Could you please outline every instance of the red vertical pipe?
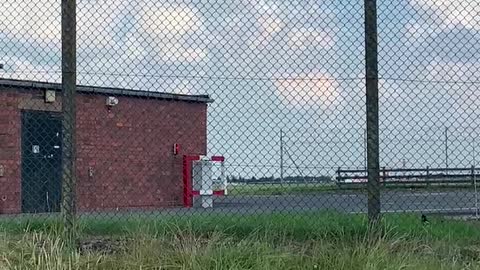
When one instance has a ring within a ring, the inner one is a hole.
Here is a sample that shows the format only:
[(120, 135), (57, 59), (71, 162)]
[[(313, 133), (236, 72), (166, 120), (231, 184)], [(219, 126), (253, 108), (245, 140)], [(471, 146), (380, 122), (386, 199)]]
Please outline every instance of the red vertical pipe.
[(193, 156), (184, 155), (183, 158), (183, 172), (184, 194), (183, 198), (184, 202), (184, 207), (188, 208), (193, 207), (193, 197), (192, 176), (192, 161), (201, 159), (199, 158), (201, 157), (197, 155)]

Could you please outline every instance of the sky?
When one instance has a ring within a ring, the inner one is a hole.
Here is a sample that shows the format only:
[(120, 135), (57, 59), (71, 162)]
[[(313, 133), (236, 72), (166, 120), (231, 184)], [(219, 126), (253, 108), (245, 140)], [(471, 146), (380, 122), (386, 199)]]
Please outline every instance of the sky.
[[(230, 174), (246, 176), (279, 176), (280, 130), (284, 133), (286, 174), (318, 175), (329, 174), (338, 167), (363, 167), (365, 163), (364, 138), (365, 126), (363, 1), (259, 1), (247, 0), (203, 1), (77, 0), (77, 30), (78, 84), (119, 87), (185, 94), (209, 94), (216, 101), (209, 106), (208, 129), (208, 153), (226, 155)], [(480, 6), (476, 1), (432, 0), (378, 0), (381, 146), (381, 165), (389, 167), (407, 166), (412, 167), (443, 166), (447, 155), (451, 166), (469, 167), (474, 161), (478, 121), (480, 37)], [(0, 0), (0, 61), (6, 66), (0, 77), (58, 82), (60, 78), (60, 0)], [(449, 142), (445, 148), (445, 128)]]

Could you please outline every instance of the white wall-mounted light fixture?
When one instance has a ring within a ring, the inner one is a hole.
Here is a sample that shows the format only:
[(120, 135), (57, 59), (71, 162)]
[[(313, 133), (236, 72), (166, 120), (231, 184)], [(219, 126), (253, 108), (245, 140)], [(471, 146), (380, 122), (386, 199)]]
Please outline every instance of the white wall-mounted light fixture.
[(45, 102), (48, 103), (54, 103), (56, 99), (56, 94), (55, 90), (45, 90)]
[(118, 98), (110, 96), (106, 98), (106, 104), (108, 107), (112, 107), (118, 105), (119, 101)]

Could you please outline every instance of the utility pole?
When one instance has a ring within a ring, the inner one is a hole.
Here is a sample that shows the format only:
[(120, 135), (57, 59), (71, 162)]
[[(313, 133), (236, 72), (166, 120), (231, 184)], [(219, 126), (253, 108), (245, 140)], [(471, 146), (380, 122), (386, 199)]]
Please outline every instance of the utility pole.
[(479, 215), (479, 202), (477, 185), (476, 172), (476, 143), (475, 136), (474, 134), (473, 141), (473, 165), (472, 167), (474, 187), (475, 197), (475, 216), (478, 221)]
[(76, 208), (75, 203), (75, 167), (75, 125), (76, 111), (75, 107), (76, 85), (76, 0), (62, 0), (61, 5), (61, 13), (62, 29), (61, 33), (62, 43), (62, 129), (62, 213), (66, 236), (68, 240), (74, 240), (75, 216), (75, 212)]
[(364, 0), (365, 18), (365, 62), (366, 84), (366, 113), (367, 135), (367, 159), (368, 183), (367, 187), (368, 197), (368, 215), (369, 223), (376, 227), (380, 219), (381, 210), (380, 193), (380, 184), (379, 147), (379, 113), (378, 90), (378, 61), (377, 6), (376, 0)]
[(445, 149), (445, 162), (446, 170), (448, 173), (449, 163), (449, 155), (448, 151), (449, 153), (448, 146), (448, 127), (445, 127), (445, 143), (444, 141)]
[(367, 170), (368, 166), (368, 161), (367, 144), (367, 129), (364, 129), (363, 138), (364, 136), (364, 142), (363, 140), (364, 148), (364, 160), (365, 170)]
[(280, 180), (282, 184), (284, 180), (283, 171), (283, 152), (284, 148), (283, 143), (283, 131), (284, 130), (280, 129)]

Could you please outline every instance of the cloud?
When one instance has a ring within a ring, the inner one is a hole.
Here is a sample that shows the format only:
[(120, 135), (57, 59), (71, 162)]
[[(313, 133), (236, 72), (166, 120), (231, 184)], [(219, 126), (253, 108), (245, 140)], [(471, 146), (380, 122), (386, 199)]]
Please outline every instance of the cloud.
[(476, 82), (480, 81), (480, 63), (468, 63), (446, 62), (436, 62), (429, 65), (425, 68), (425, 79), (427, 80), (457, 83)]
[(196, 12), (192, 8), (185, 5), (169, 6), (166, 7), (162, 5), (146, 4), (143, 8), (140, 23), (141, 27), (149, 34), (161, 38), (174, 38), (176, 35), (181, 36), (192, 31), (196, 31), (200, 29), (202, 23)]
[[(7, 34), (7, 36), (14, 38), (21, 42), (30, 42), (45, 46), (59, 48), (61, 36), (61, 2), (57, 0), (30, 1), (26, 0), (0, 0), (1, 9), (9, 12), (0, 12), (0, 32)], [(78, 3), (77, 12), (77, 38), (79, 47), (98, 46), (106, 46), (112, 43), (112, 38), (116, 34), (114, 30), (119, 16), (128, 6), (125, 1), (105, 0), (107, 1), (82, 1)]]
[(313, 72), (312, 73), (302, 74), (298, 74), (292, 77), (282, 79), (278, 79), (275, 83), (276, 89), (282, 100), (288, 107), (302, 107), (306, 105), (315, 106), (319, 106), (324, 109), (333, 104), (338, 96), (339, 86), (333, 77), (329, 73)]
[(471, 29), (480, 30), (480, 6), (477, 1), (469, 1), (447, 0), (409, 0), (414, 7), (418, 7), (424, 9), (430, 9), (434, 10), (437, 15), (443, 20), (442, 26), (446, 28), (450, 28), (456, 25), (462, 25), (467, 28)]
[(285, 25), (284, 21), (280, 18), (279, 14), (281, 10), (278, 5), (271, 1), (260, 1), (258, 4), (254, 5), (258, 11), (257, 19), (261, 27), (260, 30), (263, 36), (271, 35), (280, 32)]
[(178, 94), (186, 94), (184, 95), (193, 94), (198, 94), (194, 88), (190, 81), (186, 80), (182, 80), (178, 82), (177, 83), (176, 85), (175, 83), (173, 88), (168, 92), (170, 92)]
[(61, 78), (61, 74), (58, 68), (51, 66), (34, 64), (27, 60), (16, 57), (7, 57), (6, 60), (5, 65), (3, 70), (0, 70), (0, 78), (24, 80), (49, 81), (59, 81)]
[(406, 36), (405, 43), (411, 46), (420, 46), (424, 44), (424, 40), (432, 35), (436, 33), (436, 27), (433, 26), (429, 24), (423, 23), (414, 22), (406, 25)]
[(60, 23), (60, 1), (54, 0), (31, 1), (27, 0), (0, 0), (0, 4), (2, 11), (0, 14), (0, 31), (11, 38), (15, 38), (21, 42), (34, 42), (43, 45), (59, 45), (61, 32)]
[[(157, 59), (168, 63), (183, 62), (191, 63), (201, 61), (206, 58), (208, 53), (205, 42), (201, 39), (206, 35), (206, 29), (204, 28), (202, 19), (198, 11), (191, 7), (183, 4), (166, 6), (149, 2), (142, 7), (138, 22), (141, 32), (137, 31), (133, 36), (137, 43), (138, 50), (150, 52)], [(141, 35), (142, 32), (146, 33), (148, 36)]]
[[(476, 52), (480, 49), (479, 20), (468, 15), (478, 13), (478, 5), (474, 6), (472, 1), (465, 3), (458, 1), (451, 1), (439, 0), (435, 1), (421, 0), (410, 0), (384, 11), (384, 17), (390, 19), (380, 22), (380, 44), (379, 64), (381, 76), (385, 78), (397, 78), (415, 80), (426, 80), (433, 77), (425, 72), (427, 68), (435, 72), (430, 66), (438, 64), (441, 68), (446, 63), (457, 63), (457, 65), (467, 65), (480, 61), (480, 55)], [(464, 80), (473, 74), (461, 74)], [(451, 14), (455, 14), (454, 18), (450, 18)]]
[(274, 35), (279, 33), (285, 26), (284, 21), (275, 15), (263, 14), (257, 19), (260, 26), (258, 32), (252, 37), (251, 46), (252, 49), (259, 48), (264, 48), (267, 46), (272, 45), (272, 39)]
[(318, 47), (326, 49), (330, 49), (334, 44), (334, 40), (330, 33), (312, 28), (293, 28), (288, 34), (288, 43), (290, 47), (294, 50), (305, 50), (309, 48), (313, 48)]
[[(272, 45), (272, 40), (276, 34), (278, 34), (287, 26), (283, 19), (280, 15), (282, 11), (281, 7), (272, 1), (249, 1), (248, 5), (250, 9), (250, 14), (246, 15), (249, 17), (253, 17), (255, 19), (256, 29), (253, 29), (252, 34), (250, 37), (250, 48), (252, 49), (261, 48), (259, 49), (265, 48)], [(241, 21), (241, 18), (238, 19), (237, 22)], [(245, 17), (245, 14), (242, 15)]]
[(419, 126), (424, 127), (429, 127), (441, 125), (458, 126), (470, 125), (479, 126), (480, 114), (479, 107), (480, 93), (477, 89), (480, 78), (480, 63), (463, 63), (447, 61), (436, 61), (412, 72), (411, 76), (419, 79), (409, 80), (400, 80), (384, 79), (380, 80), (381, 107), (383, 123), (389, 129), (400, 131), (407, 131)]
[(207, 57), (207, 51), (202, 48), (197, 48), (185, 46), (179, 43), (165, 43), (167, 44), (162, 44), (163, 46), (154, 52), (158, 53), (157, 58), (162, 60), (163, 62), (172, 63), (192, 63), (201, 61)]
[[(87, 84), (83, 82), (89, 82), (89, 84), (100, 85), (111, 87), (125, 88), (147, 90), (180, 94), (205, 94), (199, 92), (199, 89), (194, 87), (193, 81), (180, 78), (167, 78), (159, 80), (152, 80), (148, 77), (128, 76), (128, 74), (122, 75), (108, 75), (97, 73), (84, 73), (82, 72), (76, 75), (80, 84)], [(0, 73), (0, 78), (23, 80), (29, 80), (51, 82), (61, 82), (61, 76), (60, 67), (34, 64), (28, 61), (13, 57), (9, 57), (8, 63)], [(145, 89), (145, 85), (150, 85), (149, 89)], [(106, 65), (107, 69), (115, 67)]]
[(264, 14), (258, 19), (261, 26), (261, 30), (264, 36), (265, 35), (271, 35), (280, 32), (285, 25), (283, 21), (279, 18), (277, 17), (273, 17), (269, 15)]
[[(113, 51), (118, 55), (143, 56), (148, 53), (151, 55), (158, 56), (160, 61), (175, 62), (192, 62), (199, 61), (205, 58), (207, 54), (206, 46), (202, 40), (198, 41), (201, 37), (200, 32), (205, 33), (201, 17), (198, 11), (191, 7), (182, 4), (167, 6), (154, 2), (143, 4), (132, 2), (112, 0), (104, 1), (80, 1), (77, 10), (77, 41), (79, 53), (89, 54), (101, 58), (109, 58)], [(4, 34), (9, 38), (21, 42), (35, 44), (40, 47), (59, 50), (61, 45), (61, 32), (60, 1), (54, 0), (31, 1), (23, 0), (0, 0), (0, 5), (5, 12), (0, 12), (0, 33)], [(128, 25), (121, 24), (124, 19), (130, 20)], [(121, 44), (124, 37), (128, 38), (122, 42), (128, 43), (127, 46)], [(196, 39), (197, 41), (189, 44), (189, 39)], [(106, 52), (101, 55), (104, 48)]]
[(131, 5), (122, 0), (103, 0), (101, 1), (79, 1), (77, 9), (77, 29), (78, 43), (80, 47), (88, 47), (111, 46), (115, 42), (113, 38), (123, 33), (117, 26), (120, 21), (122, 12), (131, 9)]

